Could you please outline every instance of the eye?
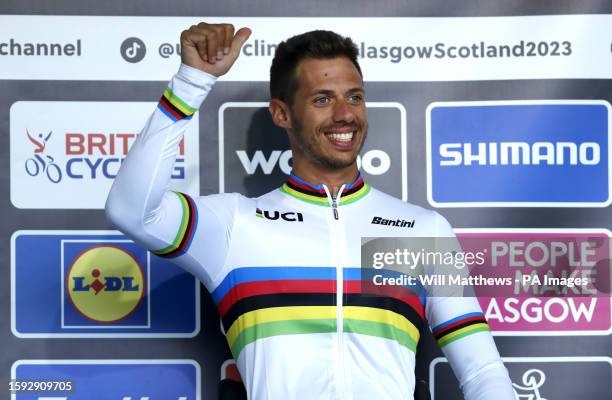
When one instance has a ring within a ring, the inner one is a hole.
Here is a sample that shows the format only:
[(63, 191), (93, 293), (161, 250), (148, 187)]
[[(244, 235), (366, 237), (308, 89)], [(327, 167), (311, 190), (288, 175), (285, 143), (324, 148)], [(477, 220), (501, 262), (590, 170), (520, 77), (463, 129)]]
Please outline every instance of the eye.
[(349, 101), (353, 103), (361, 103), (363, 100), (363, 96), (359, 94), (354, 94), (349, 97)]
[(330, 98), (326, 96), (322, 96), (314, 99), (314, 103), (318, 105), (325, 105), (329, 103), (330, 102)]

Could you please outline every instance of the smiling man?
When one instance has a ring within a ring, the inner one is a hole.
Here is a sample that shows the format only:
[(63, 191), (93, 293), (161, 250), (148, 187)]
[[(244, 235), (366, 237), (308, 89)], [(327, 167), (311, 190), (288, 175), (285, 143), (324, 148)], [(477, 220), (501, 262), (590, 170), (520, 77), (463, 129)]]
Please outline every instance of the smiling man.
[[(297, 36), (281, 45), (272, 64), (270, 82), (271, 92), (270, 111), (275, 124), (288, 130), (293, 156), (293, 173), (308, 182), (324, 183), (333, 189), (334, 195), (343, 183), (351, 182), (357, 177), (356, 158), (365, 141), (367, 130), (367, 120), (362, 75), (356, 59), (357, 54), (351, 42), (327, 31), (315, 31), (305, 35)], [(301, 53), (299, 49), (309, 49)], [(313, 47), (311, 43), (319, 44)]]
[[(356, 159), (368, 133), (362, 74), (357, 61), (357, 49), (351, 40), (327, 31), (315, 31), (292, 37), (278, 46), (271, 68), (269, 109), (274, 123), (288, 131), (293, 157), (293, 172), (280, 188), (254, 199), (234, 193), (195, 197), (167, 190), (179, 144), (187, 123), (212, 88), (216, 78), (229, 71), (251, 31), (244, 28), (235, 33), (232, 24), (200, 24), (181, 33), (182, 64), (123, 164), (107, 200), (106, 210), (109, 220), (124, 233), (159, 256), (168, 257), (202, 281), (216, 303), (228, 341), (250, 399), (377, 399), (413, 399), (415, 352), (422, 328), (428, 323), (453, 368), (467, 400), (514, 400), (510, 380), (496, 349), (480, 307), (474, 298), (427, 297), (427, 288), (407, 287), (386, 293), (364, 293), (361, 288), (360, 238), (383, 236), (414, 237), (454, 237), (449, 224), (439, 214), (405, 203), (370, 187), (359, 174)], [(374, 222), (384, 220), (410, 223), (384, 224)]]

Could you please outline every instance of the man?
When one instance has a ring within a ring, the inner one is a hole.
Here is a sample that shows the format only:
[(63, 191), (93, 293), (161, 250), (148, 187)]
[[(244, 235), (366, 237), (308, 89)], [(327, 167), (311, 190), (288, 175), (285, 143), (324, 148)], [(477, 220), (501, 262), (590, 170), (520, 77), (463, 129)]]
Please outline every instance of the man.
[[(229, 71), (251, 31), (244, 28), (235, 33), (232, 24), (199, 24), (181, 33), (182, 64), (128, 155), (110, 193), (106, 207), (109, 220), (129, 236), (158, 255), (171, 258), (202, 281), (216, 302), (231, 349), (250, 399), (408, 399), (413, 397), (415, 353), (421, 327), (427, 319), (450, 361), (468, 400), (483, 399), (509, 400), (514, 398), (506, 369), (500, 359), (479, 306), (473, 298), (426, 298), (402, 295), (363, 295), (360, 291), (360, 237), (394, 236), (453, 237), (449, 223), (436, 213), (403, 202), (371, 188), (359, 175), (355, 160), (366, 138), (367, 124), (363, 82), (353, 42), (328, 31), (315, 31), (291, 38), (278, 46), (271, 68), (271, 99), (269, 109), (274, 123), (287, 130), (293, 154), (293, 172), (282, 187), (253, 200), (237, 194), (221, 194), (194, 198), (167, 190), (178, 146), (188, 120), (211, 90), (216, 78)], [(383, 226), (371, 223), (375, 217), (415, 221), (415, 226)]]

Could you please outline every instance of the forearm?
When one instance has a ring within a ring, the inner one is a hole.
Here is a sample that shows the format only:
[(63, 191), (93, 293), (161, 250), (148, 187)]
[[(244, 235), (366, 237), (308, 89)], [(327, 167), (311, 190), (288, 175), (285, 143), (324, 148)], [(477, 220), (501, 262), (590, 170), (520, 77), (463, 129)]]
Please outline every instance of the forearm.
[(508, 375), (506, 368), (501, 361), (491, 362), (481, 368), (473, 377), (463, 384), (462, 388), (465, 400), (488, 400), (492, 399), (499, 400), (515, 400), (515, 396), (511, 381)]
[(499, 353), (483, 313), (475, 297), (434, 297), (428, 299), (427, 311), (433, 334), (450, 364), (458, 380), (466, 400), (481, 400), (493, 398), (497, 400), (515, 400), (514, 393), (510, 379)]
[(160, 102), (131, 148), (113, 184), (106, 203), (106, 211), (109, 221), (119, 229), (142, 240), (146, 240), (147, 226), (158, 221), (163, 215), (162, 210), (167, 203), (174, 203), (175, 194), (167, 193), (180, 141), (194, 111), (199, 107), (215, 82), (215, 77), (182, 64), (178, 73), (171, 80)]

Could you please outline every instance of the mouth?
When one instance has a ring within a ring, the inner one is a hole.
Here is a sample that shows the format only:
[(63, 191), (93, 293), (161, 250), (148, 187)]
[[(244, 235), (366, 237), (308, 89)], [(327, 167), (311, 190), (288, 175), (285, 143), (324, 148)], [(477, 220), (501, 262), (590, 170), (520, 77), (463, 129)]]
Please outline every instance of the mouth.
[(324, 131), (324, 135), (333, 146), (342, 149), (346, 149), (350, 148), (355, 144), (357, 135), (357, 129), (354, 127), (344, 127), (342, 128), (332, 129)]

